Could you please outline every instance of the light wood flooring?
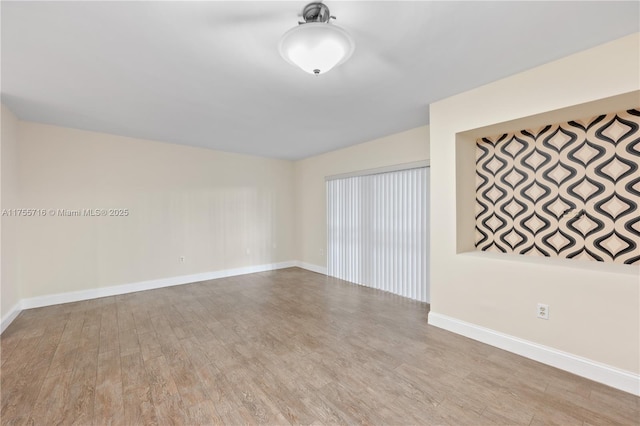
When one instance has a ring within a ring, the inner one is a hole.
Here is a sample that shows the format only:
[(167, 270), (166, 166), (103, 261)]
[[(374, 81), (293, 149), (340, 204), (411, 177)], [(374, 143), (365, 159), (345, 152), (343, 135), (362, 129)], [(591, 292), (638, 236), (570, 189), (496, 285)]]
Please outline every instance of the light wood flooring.
[(273, 424), (472, 425), (613, 424), (636, 425), (640, 423), (639, 398), (428, 325), (428, 305), (295, 268), (280, 270), (24, 311), (1, 336), (1, 424), (63, 424), (94, 425), (181, 424)]

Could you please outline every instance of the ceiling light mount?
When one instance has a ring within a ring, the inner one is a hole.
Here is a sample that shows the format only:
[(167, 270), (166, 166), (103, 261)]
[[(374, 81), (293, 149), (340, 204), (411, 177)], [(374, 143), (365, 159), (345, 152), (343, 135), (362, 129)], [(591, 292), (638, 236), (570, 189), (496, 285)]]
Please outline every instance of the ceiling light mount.
[(284, 59), (309, 73), (317, 75), (325, 73), (334, 67), (346, 61), (352, 54), (354, 50), (354, 42), (350, 35), (343, 29), (335, 25), (330, 21), (336, 17), (331, 15), (329, 9), (323, 2), (313, 2), (306, 5), (302, 12), (303, 21), (298, 22), (299, 25), (286, 32), (282, 37), (279, 44), (279, 50)]
[(299, 22), (300, 25), (307, 23), (313, 22), (317, 22), (328, 23), (332, 19), (337, 19), (331, 15), (328, 7), (324, 3), (318, 2), (314, 2), (305, 6), (302, 12), (302, 16), (305, 22)]

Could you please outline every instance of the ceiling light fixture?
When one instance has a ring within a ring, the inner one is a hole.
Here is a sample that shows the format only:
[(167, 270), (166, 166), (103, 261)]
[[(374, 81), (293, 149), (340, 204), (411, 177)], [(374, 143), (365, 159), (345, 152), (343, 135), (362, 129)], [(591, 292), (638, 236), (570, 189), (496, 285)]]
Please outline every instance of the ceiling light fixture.
[(303, 10), (302, 15), (304, 22), (286, 32), (282, 37), (279, 44), (279, 50), (284, 59), (309, 73), (317, 75), (325, 73), (334, 67), (346, 61), (352, 54), (354, 50), (354, 41), (346, 31), (330, 22), (335, 17), (330, 15), (329, 9), (324, 3), (314, 2), (307, 5)]

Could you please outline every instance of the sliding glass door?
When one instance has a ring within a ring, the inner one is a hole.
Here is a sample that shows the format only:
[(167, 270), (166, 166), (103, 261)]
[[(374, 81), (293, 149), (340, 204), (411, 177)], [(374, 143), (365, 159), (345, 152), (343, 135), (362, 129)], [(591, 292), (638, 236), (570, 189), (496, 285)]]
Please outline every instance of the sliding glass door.
[(328, 234), (328, 274), (332, 276), (362, 285), (390, 292), (424, 302), (429, 302), (428, 272), (429, 252), (429, 167), (420, 167), (383, 173), (332, 179), (327, 180)]

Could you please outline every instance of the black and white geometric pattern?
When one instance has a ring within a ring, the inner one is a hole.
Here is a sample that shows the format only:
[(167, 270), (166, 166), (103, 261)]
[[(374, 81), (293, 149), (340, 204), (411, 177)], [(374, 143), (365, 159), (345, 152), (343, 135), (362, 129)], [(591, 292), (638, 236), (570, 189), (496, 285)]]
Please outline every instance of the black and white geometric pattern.
[(640, 108), (626, 111), (598, 116), (587, 120), (578, 120), (505, 134), (492, 138), (477, 139), (476, 147), (476, 249), (486, 251), (496, 251), (541, 256), (551, 256), (640, 265), (640, 114)]

